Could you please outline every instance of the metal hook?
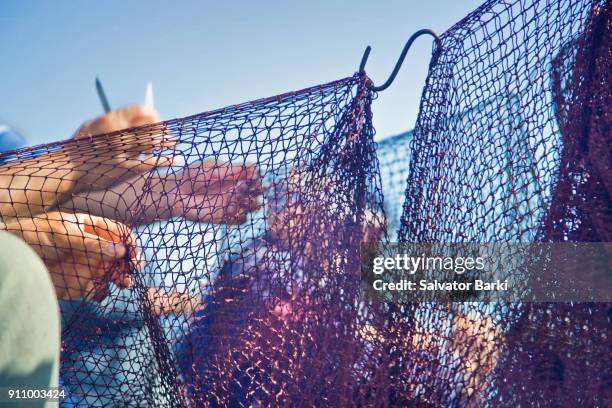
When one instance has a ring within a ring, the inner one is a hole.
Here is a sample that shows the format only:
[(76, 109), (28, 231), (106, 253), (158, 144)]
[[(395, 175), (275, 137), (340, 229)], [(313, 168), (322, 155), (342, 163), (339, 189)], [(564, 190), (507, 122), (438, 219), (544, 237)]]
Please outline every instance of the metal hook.
[[(388, 88), (394, 80), (413, 42), (421, 35), (428, 34), (434, 37), (436, 44), (436, 53), (442, 49), (441, 39), (439, 37), (435, 32), (429, 29), (421, 29), (413, 34), (408, 40), (404, 47), (396, 64), (391, 74), (385, 83), (380, 86), (372, 86), (372, 89), (377, 92), (382, 91)], [(371, 51), (371, 47), (367, 46), (361, 60), (359, 72), (364, 72), (369, 55)]]

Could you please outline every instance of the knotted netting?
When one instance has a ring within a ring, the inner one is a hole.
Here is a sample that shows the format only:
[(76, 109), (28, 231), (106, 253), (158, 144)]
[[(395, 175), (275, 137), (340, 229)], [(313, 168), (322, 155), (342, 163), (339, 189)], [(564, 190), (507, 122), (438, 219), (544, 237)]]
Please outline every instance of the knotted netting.
[(360, 269), (370, 255), (361, 244), (388, 240), (398, 232), (399, 241), (436, 243), (485, 242), (609, 241), (611, 228), (609, 123), (610, 7), (607, 1), (489, 1), (441, 36), (442, 46), (434, 50), (415, 132), (375, 144), (370, 105), (375, 95), (365, 74), (296, 92), (153, 125), (10, 152), (0, 156), (0, 211), (4, 229), (23, 237), (45, 261), (59, 296), (62, 318), (62, 381), (75, 405), (84, 406), (549, 406), (606, 406), (610, 404), (610, 304), (449, 303), (374, 302), (361, 293)]
[(19, 150), (3, 155), (1, 208), (4, 228), (23, 237), (47, 264), (60, 301), (62, 320), (62, 381), (76, 404), (87, 406), (128, 406), (340, 404), (376, 400), (375, 380), (379, 351), (363, 332), (373, 323), (367, 304), (359, 299), (360, 244), (364, 237), (382, 239), (385, 227), (370, 109), (373, 94), (366, 75), (360, 74), (329, 84), (159, 124)]
[(387, 230), (390, 237), (395, 237), (400, 227), (400, 220), (402, 215), (403, 205), (405, 200), (406, 180), (408, 178), (409, 164), (409, 145), (412, 138), (412, 131), (403, 133), (382, 139), (377, 144), (376, 151), (380, 164), (381, 185), (384, 198), (384, 204), (385, 214), (387, 218)]
[[(610, 73), (612, 69), (610, 50), (611, 9), (608, 1), (489, 1), (442, 35), (442, 50), (430, 67), (412, 143), (406, 197), (399, 235), (401, 241), (447, 243), (470, 242), (609, 242), (612, 229), (610, 109)], [(391, 317), (404, 337), (411, 337), (415, 327), (438, 327), (448, 322), (449, 332), (438, 329), (421, 341), (427, 360), (421, 364), (422, 356), (407, 359), (397, 376), (412, 366), (420, 367), (424, 399), (435, 405), (490, 404), (496, 406), (610, 406), (612, 390), (610, 332), (612, 309), (609, 303), (498, 303), (411, 304), (394, 310)], [(451, 354), (447, 352), (457, 335), (466, 343)], [(403, 391), (414, 387), (414, 377), (404, 376)], [(526, 282), (536, 286), (538, 275), (520, 277)], [(435, 354), (432, 344), (438, 344), (444, 352)]]

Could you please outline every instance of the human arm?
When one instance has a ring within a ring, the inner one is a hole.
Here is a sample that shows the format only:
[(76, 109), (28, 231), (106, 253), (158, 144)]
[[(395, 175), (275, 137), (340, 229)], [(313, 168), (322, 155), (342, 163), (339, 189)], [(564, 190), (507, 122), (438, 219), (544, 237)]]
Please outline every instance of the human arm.
[[(240, 224), (245, 221), (247, 214), (261, 206), (257, 199), (262, 192), (261, 178), (258, 170), (255, 166), (247, 164), (222, 164), (210, 159), (162, 174), (155, 173), (134, 176), (105, 190), (90, 190), (79, 193), (60, 205), (60, 209), (68, 211), (81, 211), (130, 223), (137, 217), (137, 222), (146, 223), (182, 216), (191, 221), (215, 223)], [(107, 114), (99, 118), (87, 122), (75, 133), (75, 138), (79, 139), (93, 134), (117, 131), (129, 127), (158, 122), (159, 118), (157, 113), (140, 106), (130, 106)]]
[(105, 189), (126, 179), (149, 171), (158, 166), (167, 166), (173, 164), (173, 156), (156, 156), (153, 152), (174, 146), (176, 142), (162, 127), (156, 128), (137, 128), (129, 132), (118, 132), (100, 137), (87, 137), (62, 143), (51, 147), (51, 151), (34, 157), (26, 157), (14, 160), (0, 167), (0, 218), (27, 217), (40, 213), (53, 207), (71, 195), (78, 192)]
[(211, 160), (193, 164), (185, 168), (162, 175), (154, 174), (147, 176), (139, 176), (133, 177), (105, 191), (84, 192), (72, 197), (69, 201), (61, 204), (60, 209), (68, 211), (84, 211), (101, 216), (117, 219), (126, 223), (133, 222), (135, 216), (138, 223), (149, 223), (174, 217), (183, 217), (191, 221), (213, 223), (240, 224), (244, 222), (248, 214), (262, 205), (258, 199), (263, 190), (259, 173), (256, 167), (251, 165), (240, 165), (218, 164)]
[[(112, 321), (129, 321), (143, 323), (144, 312), (138, 289), (131, 287), (114, 289), (111, 295), (97, 302), (84, 302), (80, 299), (60, 301), (62, 312), (65, 316), (71, 316), (74, 312), (83, 315), (90, 315), (96, 318)], [(167, 291), (163, 289), (150, 287), (146, 289), (145, 293), (154, 316), (166, 316), (172, 314), (178, 316), (189, 316), (200, 305), (201, 300), (197, 297), (174, 291)]]

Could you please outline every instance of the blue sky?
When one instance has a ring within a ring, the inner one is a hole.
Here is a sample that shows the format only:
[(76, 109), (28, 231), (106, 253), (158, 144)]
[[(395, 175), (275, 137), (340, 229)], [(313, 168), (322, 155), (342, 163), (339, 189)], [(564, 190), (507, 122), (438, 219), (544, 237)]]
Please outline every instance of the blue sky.
[[(3, 54), (0, 69), (0, 120), (20, 132), (33, 144), (68, 138), (84, 120), (101, 114), (102, 110), (94, 88), (94, 77), (100, 76), (113, 107), (142, 102), (147, 81), (153, 81), (156, 106), (163, 119), (174, 118), (335, 80), (352, 74), (357, 70), (365, 45), (374, 47), (366, 70), (376, 85), (386, 80), (407, 38), (419, 28), (431, 28), (441, 33), (478, 6), (481, 1), (468, 0), (414, 1), (248, 1), (224, 2), (190, 1), (31, 1), (3, 0), (0, 6), (0, 48)], [(379, 139), (414, 127), (431, 49), (431, 36), (417, 40), (393, 86), (380, 94), (374, 105), (374, 123)]]

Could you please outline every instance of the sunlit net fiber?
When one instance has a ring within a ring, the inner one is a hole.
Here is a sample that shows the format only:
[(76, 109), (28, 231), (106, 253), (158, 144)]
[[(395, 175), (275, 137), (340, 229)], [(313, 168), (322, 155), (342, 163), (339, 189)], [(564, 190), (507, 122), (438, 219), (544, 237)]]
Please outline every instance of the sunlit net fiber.
[[(611, 10), (608, 1), (489, 1), (442, 35), (442, 50), (430, 68), (414, 133), (400, 239), (407, 242), (609, 242), (612, 230), (610, 109), (610, 73), (612, 69), (610, 49)], [(427, 361), (415, 352), (398, 365), (393, 389), (401, 397), (413, 388), (426, 402), (437, 405), (491, 404), (497, 406), (605, 406), (611, 405), (610, 330), (611, 309), (609, 304), (522, 304), (510, 305), (476, 303), (452, 306), (408, 305), (389, 310), (400, 339), (411, 337), (416, 328), (447, 325), (449, 334), (462, 326), (449, 323), (469, 316), (464, 347), (454, 348), (455, 356), (447, 354), (454, 337), (445, 340), (443, 329), (418, 342)], [(431, 345), (439, 345), (444, 352), (436, 353)], [(415, 366), (420, 375), (410, 376)], [(524, 278), (535, 284), (536, 276)]]

